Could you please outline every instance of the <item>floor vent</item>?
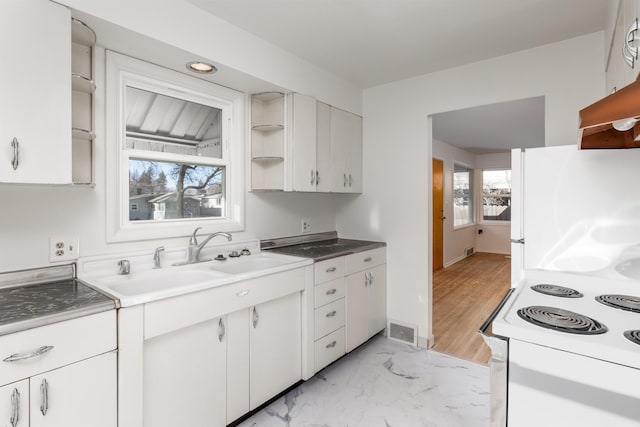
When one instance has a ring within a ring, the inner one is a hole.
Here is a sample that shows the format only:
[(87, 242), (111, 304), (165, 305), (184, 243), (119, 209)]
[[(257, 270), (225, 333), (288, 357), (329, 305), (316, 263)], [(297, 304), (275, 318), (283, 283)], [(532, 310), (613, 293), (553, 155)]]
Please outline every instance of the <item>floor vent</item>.
[(392, 339), (417, 346), (417, 325), (412, 325), (408, 324), (395, 320), (390, 320), (388, 324), (389, 338)]
[(465, 251), (465, 256), (469, 256), (473, 254), (474, 252), (474, 248), (472, 247), (470, 248), (466, 248)]

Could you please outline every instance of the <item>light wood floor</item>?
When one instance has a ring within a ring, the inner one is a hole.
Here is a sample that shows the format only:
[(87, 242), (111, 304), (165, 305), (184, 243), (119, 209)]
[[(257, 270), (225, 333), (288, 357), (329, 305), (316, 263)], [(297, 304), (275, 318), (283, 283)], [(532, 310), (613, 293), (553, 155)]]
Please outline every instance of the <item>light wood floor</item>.
[(489, 360), (491, 352), (477, 331), (484, 321), (488, 317), (510, 287), (510, 258), (500, 254), (476, 253), (446, 268), (433, 273), (433, 331), (435, 343), (433, 349), (441, 352), (450, 354), (464, 359), (486, 364)]

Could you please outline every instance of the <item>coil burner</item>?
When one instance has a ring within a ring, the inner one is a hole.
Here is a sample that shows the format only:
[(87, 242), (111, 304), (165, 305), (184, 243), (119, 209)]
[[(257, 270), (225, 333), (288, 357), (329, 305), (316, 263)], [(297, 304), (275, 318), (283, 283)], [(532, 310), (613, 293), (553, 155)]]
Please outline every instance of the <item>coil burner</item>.
[(583, 294), (574, 289), (556, 285), (548, 284), (538, 284), (530, 287), (535, 291), (543, 294), (557, 297), (570, 298), (579, 298), (583, 297)]
[(608, 294), (606, 295), (602, 295), (595, 297), (596, 301), (608, 306), (620, 309), (637, 313), (640, 313), (640, 298), (635, 296), (621, 295)]
[(624, 332), (624, 336), (632, 342), (636, 344), (640, 345), (640, 330), (629, 330)]
[(608, 328), (604, 325), (589, 317), (566, 310), (554, 307), (540, 306), (530, 306), (518, 310), (517, 313), (522, 319), (528, 322), (542, 327), (564, 332), (576, 334), (589, 335), (601, 334), (607, 332)]

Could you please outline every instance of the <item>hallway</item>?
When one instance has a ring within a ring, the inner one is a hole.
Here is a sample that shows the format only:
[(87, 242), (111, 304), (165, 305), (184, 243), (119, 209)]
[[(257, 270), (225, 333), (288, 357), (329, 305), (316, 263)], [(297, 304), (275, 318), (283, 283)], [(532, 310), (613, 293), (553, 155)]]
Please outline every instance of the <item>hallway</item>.
[(485, 364), (489, 361), (491, 352), (478, 333), (478, 329), (500, 301), (510, 286), (510, 258), (502, 254), (476, 253), (449, 267), (433, 272), (433, 333), (435, 340), (434, 350), (472, 361)]

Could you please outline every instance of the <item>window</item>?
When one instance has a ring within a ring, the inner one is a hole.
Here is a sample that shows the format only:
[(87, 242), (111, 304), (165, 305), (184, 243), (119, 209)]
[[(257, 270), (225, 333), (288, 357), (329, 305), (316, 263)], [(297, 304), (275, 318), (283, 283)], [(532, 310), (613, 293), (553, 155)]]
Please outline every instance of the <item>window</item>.
[(468, 225), (474, 223), (473, 206), (473, 169), (460, 164), (454, 163), (453, 186), (454, 227)]
[(484, 170), (482, 174), (483, 200), (483, 221), (511, 221), (511, 170)]
[(108, 241), (123, 241), (188, 235), (197, 227), (203, 227), (207, 231), (240, 231), (243, 227), (244, 186), (243, 179), (243, 127), (244, 94), (186, 75), (108, 51), (106, 56), (107, 60), (107, 166)]

